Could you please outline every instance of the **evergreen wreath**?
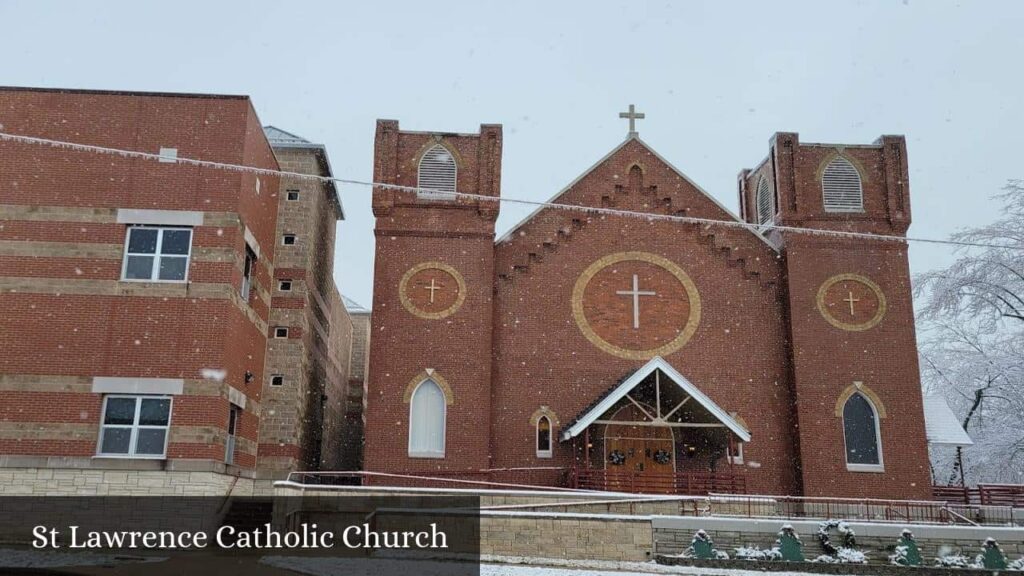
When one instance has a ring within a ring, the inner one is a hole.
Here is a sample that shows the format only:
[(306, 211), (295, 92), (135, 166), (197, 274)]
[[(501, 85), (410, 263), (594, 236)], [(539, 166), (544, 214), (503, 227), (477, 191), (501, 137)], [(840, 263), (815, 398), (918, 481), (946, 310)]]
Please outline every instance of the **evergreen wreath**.
[(845, 548), (854, 549), (856, 544), (854, 531), (850, 529), (847, 523), (843, 521), (833, 520), (827, 520), (819, 524), (819, 528), (817, 536), (820, 544), (825, 553), (831, 555), (835, 555), (839, 552), (839, 548), (832, 544), (830, 538), (830, 531), (836, 528), (842, 536), (842, 541), (841, 548)]
[(671, 454), (665, 450), (659, 449), (654, 452), (653, 457), (656, 463), (661, 464), (668, 464), (671, 460)]
[(620, 450), (617, 449), (610, 452), (608, 458), (609, 462), (613, 465), (619, 466), (624, 464), (626, 460), (626, 455)]

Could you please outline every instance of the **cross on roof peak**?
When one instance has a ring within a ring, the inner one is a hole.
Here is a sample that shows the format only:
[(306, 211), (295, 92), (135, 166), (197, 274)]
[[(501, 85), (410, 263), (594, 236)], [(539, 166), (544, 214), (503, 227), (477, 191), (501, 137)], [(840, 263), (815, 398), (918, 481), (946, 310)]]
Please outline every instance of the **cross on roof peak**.
[(628, 136), (631, 137), (639, 135), (635, 127), (635, 121), (638, 119), (645, 119), (645, 113), (635, 112), (635, 104), (630, 104), (629, 107), (628, 112), (619, 112), (619, 118), (629, 119), (629, 131)]

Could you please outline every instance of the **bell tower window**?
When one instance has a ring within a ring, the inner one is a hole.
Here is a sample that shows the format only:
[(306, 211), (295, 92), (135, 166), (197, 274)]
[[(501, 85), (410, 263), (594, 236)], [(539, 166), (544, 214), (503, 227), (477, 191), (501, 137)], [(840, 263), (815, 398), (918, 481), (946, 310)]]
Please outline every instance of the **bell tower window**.
[(824, 208), (826, 212), (863, 212), (863, 193), (861, 177), (859, 172), (851, 162), (842, 156), (836, 156), (826, 167), (823, 173), (821, 182)]
[(435, 144), (424, 153), (420, 161), (418, 169), (418, 188), (428, 189), (417, 191), (417, 197), (423, 199), (453, 199), (452, 193), (456, 192), (457, 172), (457, 165), (454, 158), (449, 150), (440, 144)]

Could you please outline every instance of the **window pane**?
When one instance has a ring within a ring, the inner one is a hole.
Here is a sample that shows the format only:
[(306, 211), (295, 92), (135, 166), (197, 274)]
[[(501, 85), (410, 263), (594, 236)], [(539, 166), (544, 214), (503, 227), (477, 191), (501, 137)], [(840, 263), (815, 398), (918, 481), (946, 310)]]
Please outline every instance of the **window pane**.
[(128, 256), (128, 260), (125, 272), (125, 278), (130, 279), (151, 279), (153, 266), (154, 257), (150, 256)]
[(136, 449), (135, 453), (142, 455), (160, 455), (164, 454), (164, 443), (167, 430), (160, 427), (160, 429), (139, 429), (138, 433)]
[(162, 254), (188, 255), (189, 251), (189, 247), (191, 232), (190, 230), (163, 230), (163, 239), (161, 249)]
[(136, 227), (130, 229), (130, 234), (128, 248), (128, 253), (136, 253), (151, 254), (155, 253), (157, 241), (158, 229), (152, 228), (142, 228)]
[(103, 454), (128, 454), (131, 430), (130, 428), (124, 428), (104, 427), (102, 433), (102, 440), (100, 452)]
[(880, 464), (876, 432), (876, 422), (874, 413), (871, 406), (865, 398), (859, 394), (854, 394), (845, 404), (843, 415), (847, 457), (847, 463), (852, 464)]
[(546, 417), (542, 417), (538, 422), (537, 439), (537, 450), (542, 451), (550, 451), (551, 449), (550, 423)]
[(104, 424), (132, 425), (134, 423), (136, 398), (108, 398), (107, 400)]
[(140, 425), (165, 426), (169, 423), (170, 399), (143, 399), (140, 411)]
[(169, 257), (165, 256), (160, 259), (159, 279), (164, 280), (185, 280), (187, 257)]
[(409, 450), (414, 453), (421, 453), (442, 454), (444, 450), (445, 404), (444, 395), (439, 386), (431, 380), (426, 380), (418, 386), (413, 396), (411, 411)]

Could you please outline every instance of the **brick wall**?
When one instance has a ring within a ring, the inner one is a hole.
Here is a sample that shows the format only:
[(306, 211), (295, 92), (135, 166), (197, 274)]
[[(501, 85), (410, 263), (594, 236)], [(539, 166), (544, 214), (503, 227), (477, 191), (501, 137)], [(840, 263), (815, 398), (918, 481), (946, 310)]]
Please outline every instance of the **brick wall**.
[[(273, 253), (271, 238), (276, 216), (276, 178), (263, 177), (258, 192), (254, 176), (235, 172), (4, 142), (0, 148), (0, 305), (5, 311), (0, 322), (0, 455), (90, 456), (96, 453), (101, 395), (92, 393), (91, 380), (97, 376), (185, 379), (185, 394), (174, 399), (167, 459), (223, 461), (230, 391), (249, 400), (240, 422), (236, 464), (246, 469), (254, 466)], [(0, 89), (0, 124), (13, 133), (156, 153), (162, 147), (177, 148), (179, 156), (277, 169), (249, 98), (26, 89)], [(202, 222), (194, 228), (188, 283), (174, 284), (120, 281), (127, 224), (117, 222), (118, 208), (200, 212)], [(246, 230), (268, 248), (255, 269), (253, 293), (247, 302), (239, 297)], [(204, 367), (227, 371), (224, 382), (202, 380)], [(96, 458), (91, 467), (103, 468), (105, 460)]]

